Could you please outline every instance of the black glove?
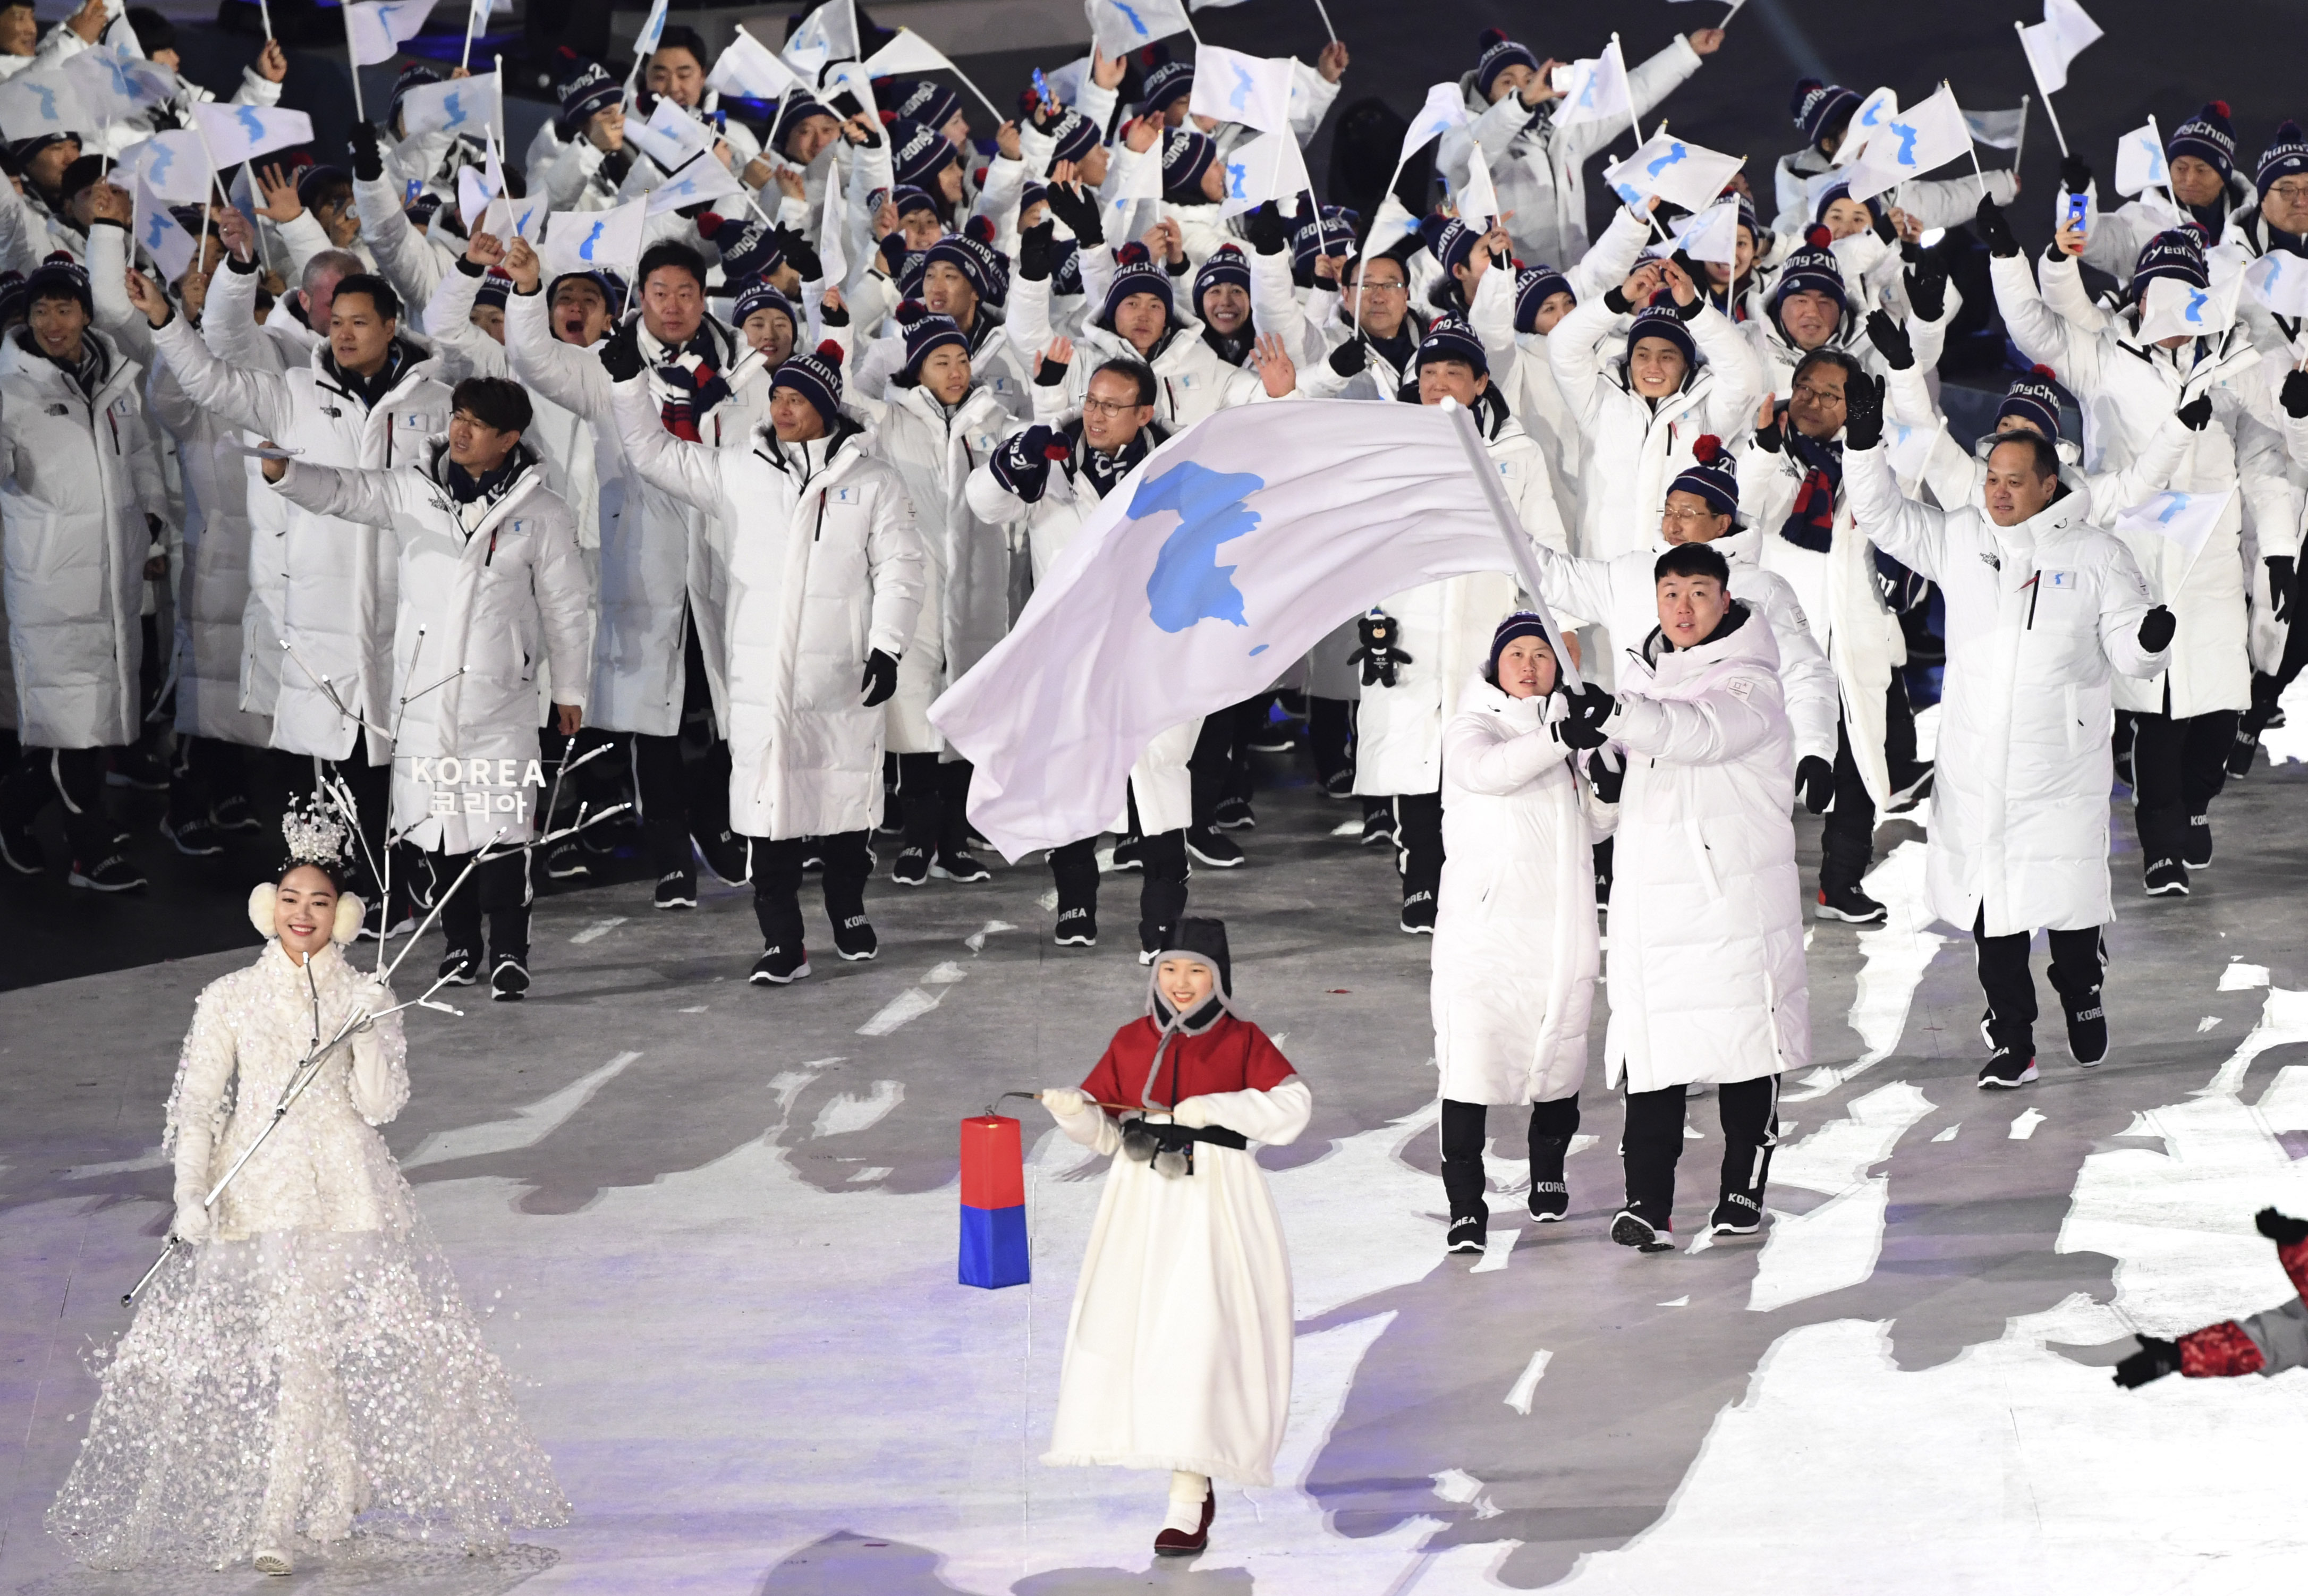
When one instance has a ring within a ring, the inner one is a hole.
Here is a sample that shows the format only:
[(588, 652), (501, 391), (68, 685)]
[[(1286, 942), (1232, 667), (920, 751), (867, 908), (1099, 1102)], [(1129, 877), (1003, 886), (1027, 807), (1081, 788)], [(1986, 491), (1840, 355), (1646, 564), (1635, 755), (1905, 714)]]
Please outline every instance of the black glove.
[(1868, 338), (1890, 368), (1904, 371), (1911, 368), (1915, 363), (1911, 340), (1897, 321), (1881, 309), (1869, 312), (1865, 325)]
[(2295, 1247), (2308, 1239), (2308, 1221), (2286, 1215), (2271, 1206), (2261, 1210), (2255, 1215), (2255, 1224), (2261, 1233), (2281, 1247)]
[(634, 156), (633, 148), (621, 145), (617, 150), (604, 152), (598, 170), (613, 192), (620, 187), (630, 172)]
[(847, 327), (850, 323), (850, 314), (846, 306), (830, 304), (820, 304), (820, 322), (822, 326), (833, 328)]
[(1834, 776), (1832, 765), (1825, 758), (1814, 755), (1804, 756), (1799, 763), (1796, 772), (1806, 810), (1814, 815), (1825, 813), (1833, 798)]
[(2176, 632), (2176, 620), (2169, 608), (2159, 605), (2148, 609), (2137, 631), (2137, 640), (2141, 649), (2150, 653), (2161, 652), (2170, 644)]
[(2291, 620), (2296, 595), (2295, 561), (2290, 556), (2265, 556), (2264, 564), (2268, 571), (2272, 613), (2277, 622), (2288, 624)]
[(2178, 409), (2175, 414), (2179, 419), (2190, 431), (2201, 432), (2209, 422), (2212, 413), (2212, 406), (2209, 392), (2206, 391)]
[(1879, 212), (1872, 206), (1868, 206), (1872, 228), (1878, 237), (1886, 244), (1897, 244), (1899, 240), (1896, 228), (1890, 220), (1888, 208)]
[(1382, 612), (1374, 611), (1363, 616), (1357, 623), (1361, 646), (1348, 655), (1348, 664), (1362, 663), (1361, 686), (1395, 686), (1397, 667), (1413, 662), (1412, 658), (1396, 646), (1399, 640), (1399, 623)]
[(1783, 442), (1782, 433), (1785, 412), (1784, 409), (1775, 409), (1770, 422), (1756, 428), (1753, 434), (1753, 441), (1767, 453), (1779, 453)]
[(645, 367), (636, 338), (613, 335), (599, 345), (599, 359), (613, 382), (624, 382), (640, 375)]
[(1905, 284), (1910, 303), (1918, 317), (1928, 322), (1938, 322), (1944, 311), (1948, 272), (1944, 263), (1935, 250), (1918, 250), (1908, 264), (1905, 275)]
[(379, 136), (375, 125), (363, 121), (357, 121), (352, 125), (349, 136), (354, 176), (362, 180), (382, 179), (383, 170)]
[(1070, 362), (1055, 359), (1045, 353), (1038, 359), (1033, 378), (1035, 385), (1044, 387), (1055, 387), (1064, 384)]
[(1624, 763), (1613, 759), (1605, 750), (1598, 748), (1589, 753), (1586, 765), (1590, 783), (1598, 799), (1607, 805), (1620, 802), (1625, 774)]
[(2115, 1384), (2125, 1388), (2135, 1388), (2181, 1370), (2181, 1358), (2177, 1344), (2171, 1341), (2140, 1334), (2137, 1338), (2140, 1350), (2121, 1360), (2115, 1367), (2113, 1378)]
[(1980, 235), (1993, 255), (2003, 258), (2014, 257), (2020, 254), (2020, 247), (2006, 218), (1992, 199), (1982, 197), (1976, 213), (1976, 223)]
[(895, 694), (898, 678), (898, 661), (880, 650), (873, 650), (867, 657), (861, 683), (864, 707), (875, 707), (888, 701)]
[(799, 232), (788, 227), (779, 226), (772, 229), (771, 241), (778, 251), (804, 280), (818, 280), (823, 278), (823, 267), (818, 253)]
[(1258, 254), (1269, 255), (1281, 254), (1287, 245), (1293, 229), (1290, 221), (1282, 215), (1278, 206), (1271, 201), (1268, 201), (1251, 212), (1248, 220), (1246, 234)]
[(1333, 350), (1328, 358), (1327, 363), (1332, 372), (1342, 377), (1350, 377), (1365, 370), (1367, 364), (1367, 350), (1360, 339), (1350, 339)]
[(1847, 383), (1847, 416), (1845, 436), (1847, 450), (1862, 450), (1875, 447), (1882, 437), (1884, 381), (1863, 374)]
[(1051, 213), (1065, 224), (1084, 248), (1097, 246), (1105, 241), (1097, 203), (1086, 194), (1070, 185), (1052, 184), (1046, 188), (1046, 200)]
[(2060, 164), (2060, 174), (2063, 185), (2071, 195), (2083, 195), (2091, 185), (2094, 175), (2090, 165), (2079, 156), (2070, 155), (2063, 157)]
[(1053, 428), (1038, 424), (1012, 436), (996, 451), (989, 465), (994, 477), (1007, 489), (1026, 503), (1038, 502), (1046, 488), (1048, 472), (1054, 459), (1064, 459), (1068, 449)]
[(2280, 391), (2280, 400), (2286, 415), (2295, 419), (2308, 418), (2308, 372), (2295, 368), (2287, 373)]
[(1609, 739), (1602, 727), (1616, 708), (1615, 699), (1609, 693), (1591, 682), (1583, 685), (1579, 694), (1568, 698), (1568, 712), (1557, 729), (1560, 737), (1568, 746), (1581, 749), (1599, 748)]
[(1051, 277), (1055, 248), (1055, 221), (1046, 219), (1021, 232), (1017, 260), (1019, 275), (1023, 280), (1040, 281)]
[(902, 230), (886, 235), (879, 243), (877, 253), (883, 270), (886, 275), (895, 278), (900, 274), (909, 248)]

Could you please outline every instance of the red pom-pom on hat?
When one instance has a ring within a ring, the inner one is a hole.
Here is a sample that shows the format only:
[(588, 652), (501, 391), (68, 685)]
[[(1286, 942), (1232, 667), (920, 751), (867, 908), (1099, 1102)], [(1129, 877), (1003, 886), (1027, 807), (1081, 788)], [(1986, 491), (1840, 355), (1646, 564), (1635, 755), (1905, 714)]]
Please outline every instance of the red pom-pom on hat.
[(970, 217), (964, 229), (966, 236), (980, 243), (991, 245), (995, 237), (994, 225), (989, 217), (980, 214)]
[(1806, 228), (1804, 237), (1805, 244), (1812, 248), (1829, 249), (1833, 242), (1832, 236), (1824, 224), (1816, 222)]
[(1720, 438), (1714, 435), (1701, 435), (1692, 444), (1692, 452), (1695, 461), (1703, 465), (1712, 465), (1721, 457), (1724, 452)]
[(1116, 253), (1116, 259), (1119, 264), (1125, 266), (1148, 263), (1151, 261), (1150, 254), (1142, 242), (1133, 240), (1124, 244)]
[(2224, 119), (2232, 119), (2233, 113), (2227, 101), (2217, 99), (2208, 103), (2209, 108)]
[(892, 313), (893, 317), (901, 326), (909, 327), (928, 313), (926, 306), (918, 300), (906, 299)]
[(844, 351), (841, 344), (831, 340), (821, 342), (814, 352), (817, 357), (839, 367), (844, 358)]
[(2038, 363), (2031, 367), (2031, 375), (2040, 377), (2048, 382), (2054, 382), (2058, 380), (2055, 371), (2046, 365)]

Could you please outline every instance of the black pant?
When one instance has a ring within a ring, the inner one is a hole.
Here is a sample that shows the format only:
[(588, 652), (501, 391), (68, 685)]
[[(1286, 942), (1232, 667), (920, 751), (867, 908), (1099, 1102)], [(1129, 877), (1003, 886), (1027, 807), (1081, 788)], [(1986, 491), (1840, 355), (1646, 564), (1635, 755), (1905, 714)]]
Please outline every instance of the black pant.
[(1834, 763), (1834, 802), (1822, 825), (1820, 884), (1825, 893), (1856, 887), (1872, 863), (1872, 841), (1876, 812), (1854, 757), (1847, 725), (1839, 716), (1837, 749)]
[(376, 873), (383, 867), (390, 816), (392, 766), (369, 764), (363, 738), (357, 738), (350, 756), (335, 761), (313, 756), (309, 790), (318, 791), (325, 776), (332, 788), (340, 784), (351, 797), (360, 841), (352, 847), (349, 862), (363, 895), (374, 905), (383, 884)]
[(178, 734), (169, 768), (168, 816), (173, 826), (208, 821), (215, 806), (228, 795), (250, 796), (244, 746), (213, 738)]
[[(1470, 1217), (1486, 1220), (1486, 1179), (1482, 1160), (1486, 1136), (1486, 1106), (1444, 1099), (1441, 1117), (1442, 1172), (1453, 1221)], [(1531, 1104), (1528, 1136), (1533, 1189), (1561, 1188), (1569, 1143), (1581, 1121), (1576, 1093), (1563, 1099)]]
[[(1974, 928), (1978, 977), (1988, 1005), (1987, 1031), (1992, 1045), (2030, 1057), (2034, 1051), (2033, 1025), (2037, 1014), (2036, 991), (2029, 968), (2030, 932), (2017, 932), (1992, 937), (1984, 934), (1984, 910)], [(2084, 1010), (2097, 1006), (2106, 961), (2100, 927), (2048, 931), (2051, 982), (2067, 1006)]]
[(13, 833), (27, 831), (51, 800), (61, 804), (64, 828), (76, 864), (91, 868), (114, 852), (116, 829), (102, 802), (108, 749), (48, 749), (27, 745), (21, 749), (15, 767), (0, 787), (0, 824)]
[[(1643, 1092), (1628, 1092), (1622, 1149), (1626, 1178), (1627, 1207), (1648, 1222), (1664, 1230), (1671, 1226), (1675, 1169), (1684, 1142), (1686, 1087), (1679, 1084)], [(1718, 1086), (1718, 1113), (1726, 1144), (1721, 1168), (1719, 1201), (1744, 1199), (1740, 1205), (1760, 1214), (1772, 1151), (1778, 1141), (1777, 1104), (1780, 1077), (1772, 1075)]]
[(1352, 743), (1356, 706), (1353, 701), (1308, 696), (1308, 731), (1318, 776), (1326, 785), (1340, 772), (1351, 775), (1353, 765)]
[(969, 836), (966, 804), (973, 767), (966, 761), (943, 761), (937, 754), (896, 755), (899, 769), (898, 799), (905, 848), (933, 852), (941, 863), (967, 851)]
[(691, 836), (717, 841), (728, 830), (728, 795), (731, 764), (726, 739), (714, 736), (710, 682), (693, 618), (685, 613), (684, 701), (680, 729), (670, 737), (633, 733), (632, 755), (634, 791), (651, 868), (659, 875), (694, 870)]
[[(440, 918), (447, 950), (468, 954), (478, 965), (483, 958), (482, 919), (487, 916), (488, 953), (498, 958), (508, 956), (526, 962), (529, 953), (530, 915), (526, 851), (517, 850), (478, 864), (441, 906)], [(472, 853), (451, 854), (436, 851), (429, 858), (438, 891), (447, 892), (472, 858)]]
[[(1188, 866), (1184, 831), (1176, 830), (1141, 838), (1141, 857), (1142, 862), (1139, 929), (1141, 949), (1155, 951), (1166, 941), (1186, 908)], [(1070, 909), (1097, 910), (1099, 877), (1096, 856), (1096, 836), (1053, 849), (1048, 854), (1062, 914)]]
[(2226, 758), (2234, 744), (2240, 715), (2235, 711), (2219, 711), (2179, 720), (2163, 714), (2134, 713), (2132, 763), (2136, 816), (2143, 861), (2149, 867), (2161, 861), (2182, 859), (2192, 816), (2204, 815), (2226, 780)]
[(821, 884), (826, 914), (837, 931), (865, 923), (864, 894), (870, 867), (867, 831), (862, 830), (815, 838), (751, 841), (756, 918), (767, 949), (800, 945), (805, 938), (798, 898), (805, 860), (814, 856), (822, 860)]
[(1403, 905), (1407, 909), (1418, 902), (1434, 903), (1444, 859), (1442, 796), (1438, 792), (1399, 795), (1391, 801), (1397, 824), (1398, 868), (1402, 879)]

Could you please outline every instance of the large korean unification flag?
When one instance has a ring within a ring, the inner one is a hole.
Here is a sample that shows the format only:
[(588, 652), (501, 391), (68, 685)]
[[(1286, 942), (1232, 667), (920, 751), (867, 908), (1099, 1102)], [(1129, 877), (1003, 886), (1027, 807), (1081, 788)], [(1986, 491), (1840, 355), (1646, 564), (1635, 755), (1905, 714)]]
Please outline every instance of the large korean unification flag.
[[(1095, 834), (1123, 807), (1130, 766), (1158, 733), (1261, 692), (1327, 632), (1388, 596), (1436, 579), (1514, 566), (1453, 409), (1294, 399), (1229, 409), (1197, 423), (1152, 452), (1088, 517), (1005, 639), (930, 707), (929, 720), (976, 768), (968, 811), (979, 831), (1010, 858)], [(1477, 446), (1481, 470), (1495, 470)]]

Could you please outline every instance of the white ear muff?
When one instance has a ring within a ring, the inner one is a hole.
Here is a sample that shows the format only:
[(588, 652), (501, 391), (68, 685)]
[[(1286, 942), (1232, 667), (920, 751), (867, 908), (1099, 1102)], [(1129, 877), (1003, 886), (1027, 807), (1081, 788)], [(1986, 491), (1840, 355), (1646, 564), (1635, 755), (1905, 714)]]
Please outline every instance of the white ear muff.
[(277, 938), (276, 917), (277, 884), (268, 882), (260, 884), (252, 889), (248, 901), (248, 916), (253, 926), (267, 941)]
[(351, 945), (357, 936), (366, 915), (365, 902), (356, 893), (346, 892), (340, 896), (337, 902), (332, 932), (332, 941), (340, 945)]

